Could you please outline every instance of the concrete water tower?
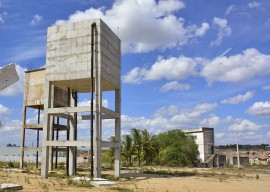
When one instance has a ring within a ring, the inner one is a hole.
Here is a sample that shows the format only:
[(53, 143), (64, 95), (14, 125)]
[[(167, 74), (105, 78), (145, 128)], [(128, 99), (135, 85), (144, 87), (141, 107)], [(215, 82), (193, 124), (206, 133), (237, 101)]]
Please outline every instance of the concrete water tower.
[[(42, 147), (42, 158), (41, 175), (44, 179), (48, 177), (48, 172), (52, 169), (53, 159), (52, 155), (56, 148), (66, 148), (67, 160), (67, 174), (72, 175), (76, 174), (76, 155), (77, 147), (92, 147), (94, 152), (94, 163), (93, 165), (94, 177), (101, 177), (101, 149), (104, 147), (115, 147), (115, 176), (120, 177), (121, 124), (120, 118), (121, 110), (121, 66), (120, 62), (121, 52), (121, 44), (120, 40), (106, 24), (100, 19), (94, 19), (92, 20), (83, 21), (53, 26), (48, 28), (47, 39), (46, 66), (45, 75), (44, 98), (44, 117)], [(90, 119), (94, 135), (93, 140), (78, 140), (77, 136), (79, 131), (78, 122)], [(115, 142), (102, 141), (102, 120), (111, 118), (115, 128)], [(102, 95), (104, 91), (113, 91), (115, 102), (114, 110), (110, 110), (102, 105)], [(79, 93), (90, 93), (92, 101), (95, 101), (95, 105), (88, 106), (77, 106)], [(65, 106), (61, 105), (55, 105), (55, 87), (65, 91), (67, 96)], [(60, 127), (66, 131), (67, 138), (60, 140), (55, 137), (60, 124), (54, 122), (59, 118), (65, 119), (66, 125)]]

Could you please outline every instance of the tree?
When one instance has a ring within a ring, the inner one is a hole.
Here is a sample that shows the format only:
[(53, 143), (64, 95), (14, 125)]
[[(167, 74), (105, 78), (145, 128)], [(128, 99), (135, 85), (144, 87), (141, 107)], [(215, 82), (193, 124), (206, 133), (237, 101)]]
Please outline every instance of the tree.
[(144, 160), (146, 165), (148, 165), (148, 164), (151, 160), (153, 161), (154, 157), (153, 159), (154, 146), (152, 140), (152, 135), (145, 129), (143, 130), (141, 130), (142, 138), (142, 144), (143, 156), (143, 160)]
[(132, 156), (134, 153), (134, 149), (131, 136), (126, 134), (126, 135), (123, 136), (122, 149), (122, 156), (123, 156), (125, 160), (127, 165), (130, 166), (132, 166)]
[(12, 144), (10, 143), (5, 146), (7, 147), (16, 147), (16, 144)]
[(158, 134), (154, 139), (158, 146), (158, 154), (157, 161), (158, 161), (160, 165), (175, 166), (192, 166), (197, 165), (199, 152), (198, 151), (198, 147), (193, 139), (189, 136), (184, 133), (180, 130), (171, 130), (166, 132)]
[[(108, 159), (108, 162), (109, 160), (111, 167), (113, 165), (115, 158), (114, 153), (115, 155), (115, 149), (116, 148), (112, 147), (108, 150), (107, 150), (105, 154), (106, 154), (106, 159)], [(115, 142), (115, 136), (111, 136), (109, 139), (110, 142)]]
[(138, 161), (138, 164), (140, 167), (141, 163), (142, 143), (142, 136), (141, 131), (135, 128), (133, 128), (132, 127), (131, 132), (133, 143), (134, 148), (136, 156)]

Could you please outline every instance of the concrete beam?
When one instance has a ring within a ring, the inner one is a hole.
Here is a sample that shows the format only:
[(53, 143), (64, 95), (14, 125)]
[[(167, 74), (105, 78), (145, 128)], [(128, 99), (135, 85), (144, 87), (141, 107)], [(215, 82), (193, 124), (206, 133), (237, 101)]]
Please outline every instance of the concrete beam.
[(59, 131), (63, 130), (67, 130), (67, 126), (58, 124), (55, 124), (53, 125), (54, 129), (58, 129)]
[(23, 150), (26, 151), (34, 151), (32, 152), (37, 151), (41, 152), (42, 151), (42, 147), (24, 147)]
[[(91, 120), (92, 116), (93, 115), (80, 115), (82, 116), (78, 116), (78, 120)], [(104, 114), (102, 115), (102, 119), (113, 119), (115, 118), (108, 115)], [(95, 115), (93, 117), (95, 120)]]
[(111, 147), (116, 148), (121, 147), (121, 143), (119, 142), (115, 142), (105, 141), (101, 141), (101, 147)]
[(23, 127), (26, 129), (43, 129), (43, 124), (25, 124)]
[(113, 111), (104, 107), (101, 107), (102, 114), (103, 113), (104, 113), (109, 116), (113, 118), (114, 119), (119, 119), (120, 117), (119, 113)]
[(48, 147), (73, 147), (71, 146), (76, 147), (81, 147), (85, 146), (86, 147), (90, 147), (90, 142), (88, 141), (70, 141), (72, 140), (66, 141), (67, 140), (63, 141), (57, 140), (59, 141), (48, 141), (46, 142)]
[(88, 106), (80, 106), (76, 107), (70, 107), (54, 108), (48, 108), (47, 113), (51, 115), (64, 113), (73, 113), (78, 112), (76, 113), (85, 112), (90, 112), (90, 107)]

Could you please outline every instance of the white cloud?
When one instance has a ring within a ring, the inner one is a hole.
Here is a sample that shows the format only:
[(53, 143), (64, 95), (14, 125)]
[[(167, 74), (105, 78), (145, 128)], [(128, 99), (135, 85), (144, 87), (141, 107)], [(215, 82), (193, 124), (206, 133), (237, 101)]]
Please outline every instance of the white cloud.
[(267, 86), (263, 86), (262, 89), (265, 90), (270, 90), (270, 85), (265, 85)]
[(248, 114), (260, 117), (270, 117), (270, 102), (256, 102), (246, 110), (246, 114), (247, 112)]
[(262, 76), (270, 74), (270, 69), (269, 65), (270, 61), (270, 55), (266, 55), (261, 53), (257, 50), (253, 48), (243, 50), (243, 53), (235, 55), (228, 57), (224, 56), (222, 57), (218, 57), (210, 61), (206, 61), (202, 70), (201, 75), (207, 80), (209, 84), (211, 84), (216, 81), (225, 82), (232, 82), (236, 83), (248, 81), (256, 76)]
[[(80, 102), (79, 101), (78, 106), (90, 106), (90, 102), (92, 101), (89, 100), (85, 100)], [(109, 103), (107, 99), (102, 99), (102, 106), (108, 108), (109, 107)], [(95, 99), (94, 101), (94, 107), (95, 105)]]
[(130, 83), (139, 83), (145, 80), (157, 80), (161, 79), (174, 80), (180, 80), (185, 79), (192, 75), (196, 75), (196, 68), (200, 59), (198, 58), (193, 59), (187, 57), (181, 56), (177, 58), (176, 57), (172, 57), (168, 59), (164, 59), (160, 58), (156, 61), (156, 63), (152, 65), (150, 69), (141, 68), (137, 67), (131, 70), (130, 72), (123, 76), (123, 82)]
[(215, 17), (213, 20), (213, 24), (217, 26), (218, 27), (218, 31), (217, 38), (213, 41), (212, 41), (210, 45), (213, 46), (213, 45), (217, 45), (221, 44), (223, 40), (225, 37), (229, 37), (230, 36), (232, 31), (230, 27), (229, 28), (228, 23), (226, 19), (223, 19)]
[(209, 28), (209, 24), (207, 23), (202, 23), (201, 27), (196, 30), (195, 33), (196, 36), (204, 36), (208, 30)]
[(167, 83), (163, 85), (160, 89), (161, 92), (167, 92), (171, 90), (180, 91), (189, 90), (190, 86), (189, 84), (183, 84), (176, 81), (172, 81), (172, 82)]
[(41, 22), (43, 20), (43, 16), (37, 14), (36, 13), (30, 23), (31, 26), (34, 26)]
[(132, 69), (132, 70), (122, 77), (122, 81), (126, 83), (137, 84), (142, 82), (145, 78), (144, 79), (145, 74), (147, 71), (147, 70), (143, 68), (136, 67)]
[(227, 15), (231, 13), (235, 8), (235, 5), (230, 5), (226, 10), (225, 15)]
[(270, 138), (270, 130), (267, 134), (267, 136), (269, 136)]
[(8, 121), (4, 126), (3, 124), (3, 129), (1, 129), (5, 132), (10, 132), (22, 130), (21, 129), (22, 124), (20, 120), (10, 120), (12, 121)]
[(213, 128), (217, 127), (230, 124), (234, 122), (234, 120), (231, 116), (227, 116), (227, 117), (223, 119), (219, 117), (214, 114), (211, 114), (207, 116), (202, 119), (199, 123), (200, 126), (207, 127), (215, 127)]
[(180, 113), (180, 110), (178, 106), (176, 105), (169, 105), (171, 106), (162, 107), (156, 110), (156, 113), (155, 111), (154, 116), (172, 116), (176, 114)]
[(261, 3), (260, 3), (256, 1), (248, 3), (248, 7), (252, 9), (253, 8), (257, 8), (261, 6)]
[(257, 125), (257, 124), (246, 119), (236, 119), (234, 124), (230, 125), (228, 129), (230, 131), (255, 131), (261, 128), (262, 127), (261, 125)]
[(27, 70), (18, 65), (16, 65), (16, 70), (18, 74), (19, 78), (19, 81), (13, 84), (1, 91), (0, 92), (0, 96), (11, 96), (23, 94), (24, 90), (24, 79), (25, 75), (24, 71)]
[(6, 119), (10, 116), (11, 112), (11, 110), (3, 105), (1, 103), (0, 106), (0, 121), (2, 121)]
[(2, 12), (4, 13), (0, 13), (0, 24), (4, 24), (5, 22), (5, 17), (7, 16), (7, 12)]
[(247, 92), (243, 95), (240, 94), (234, 97), (233, 97), (226, 99), (222, 100), (222, 103), (225, 104), (236, 104), (244, 102), (250, 99), (254, 96), (255, 92), (256, 91), (249, 91)]
[(219, 139), (224, 137), (225, 133), (223, 132), (218, 132), (220, 133), (215, 133), (215, 137)]
[[(195, 106), (191, 109), (181, 109), (183, 110), (178, 109), (175, 114), (174, 113), (170, 119), (171, 124), (178, 127), (178, 128), (183, 127), (188, 127), (186, 126), (192, 127), (200, 125), (201, 119), (206, 118), (207, 118), (207, 113), (211, 111), (217, 107), (217, 104), (213, 103), (202, 103), (204, 104), (199, 104)], [(158, 110), (155, 114), (161, 113), (166, 114), (166, 108), (164, 108), (160, 111)], [(170, 110), (171, 110), (171, 108), (167, 108)]]
[(206, 79), (209, 85), (217, 81), (222, 82), (231, 82), (236, 83), (245, 82), (257, 76), (264, 76), (270, 74), (270, 69), (269, 65), (270, 61), (270, 55), (263, 54), (254, 48), (250, 48), (243, 51), (243, 53), (230, 56), (223, 56), (217, 57), (211, 60), (208, 60), (204, 58), (191, 58), (183, 56), (175, 57), (167, 58), (169, 59), (158, 58), (156, 62), (152, 65), (150, 69), (143, 68), (137, 67), (132, 70), (122, 77), (123, 82), (128, 83), (140, 83), (144, 81), (165, 79), (170, 80), (182, 80), (199, 74)]
[[(194, 38), (198, 27), (190, 26), (184, 27), (184, 19), (175, 15), (175, 13), (179, 11), (185, 7), (184, 3), (179, 0), (164, 0), (160, 1), (150, 0), (145, 1), (139, 0), (116, 0), (111, 9), (106, 9), (104, 6), (97, 9), (91, 8), (85, 11), (76, 11), (74, 14), (70, 15), (68, 20), (59, 20), (54, 24), (61, 24), (67, 22), (72, 22), (96, 18), (100, 18), (104, 20), (115, 33), (118, 34), (122, 41), (122, 48), (123, 52), (146, 52), (157, 49), (165, 49), (183, 45), (187, 43), (190, 38)], [(204, 35), (207, 28), (206, 22), (198, 31), (198, 35)]]

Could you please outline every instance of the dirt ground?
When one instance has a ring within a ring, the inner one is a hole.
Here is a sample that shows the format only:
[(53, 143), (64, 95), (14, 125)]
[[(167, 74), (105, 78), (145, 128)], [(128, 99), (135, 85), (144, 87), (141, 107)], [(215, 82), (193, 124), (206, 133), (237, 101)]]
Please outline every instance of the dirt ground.
[[(83, 192), (90, 191), (99, 192), (103, 191), (142, 192), (224, 192), (222, 191), (231, 192), (270, 192), (270, 170), (255, 170), (219, 169), (185, 169), (180, 171), (195, 173), (185, 175), (181, 174), (177, 176), (162, 174), (151, 174), (137, 173), (128, 171), (124, 171), (120, 179), (116, 180), (116, 185), (113, 187), (81, 187), (77, 184), (71, 183), (69, 178), (49, 177), (49, 179), (41, 179), (41, 178), (38, 172), (24, 173), (9, 172), (0, 170), (0, 183), (14, 183), (22, 185), (25, 192), (39, 192), (62, 191), (70, 191)], [(110, 171), (105, 173), (108, 175), (112, 173)]]

